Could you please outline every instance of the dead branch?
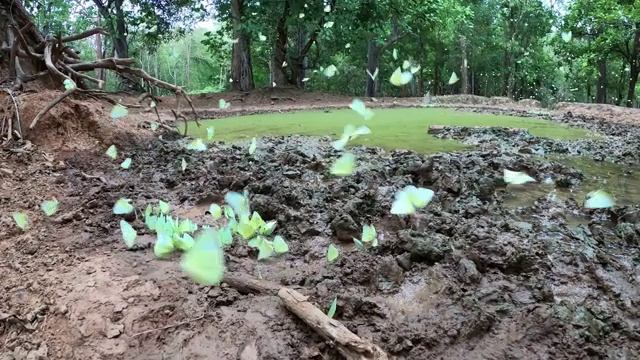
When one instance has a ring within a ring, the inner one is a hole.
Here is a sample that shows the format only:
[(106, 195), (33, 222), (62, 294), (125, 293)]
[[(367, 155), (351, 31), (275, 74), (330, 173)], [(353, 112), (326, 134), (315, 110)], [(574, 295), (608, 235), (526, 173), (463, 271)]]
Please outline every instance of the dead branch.
[(390, 359), (389, 355), (376, 345), (365, 339), (359, 337), (346, 328), (343, 324), (336, 320), (331, 319), (323, 312), (308, 301), (308, 297), (301, 294), (294, 290), (283, 287), (278, 291), (278, 295), (287, 309), (296, 315), (309, 326), (325, 338), (334, 342), (337, 349), (347, 360), (385, 360)]
[(326, 339), (332, 341), (344, 358), (350, 360), (387, 360), (391, 357), (383, 350), (368, 340), (358, 337), (337, 320), (331, 319), (309, 301), (307, 301), (308, 297), (297, 291), (266, 280), (259, 280), (247, 275), (227, 273), (222, 281), (242, 294), (277, 295), (282, 301), (285, 307)]
[(93, 82), (97, 84), (99, 89), (102, 90), (104, 86), (104, 81), (94, 78), (85, 74), (82, 74), (77, 72), (71, 68), (66, 64), (62, 63), (60, 63), (61, 68), (62, 67), (68, 72), (79, 78), (85, 79), (89, 81)]

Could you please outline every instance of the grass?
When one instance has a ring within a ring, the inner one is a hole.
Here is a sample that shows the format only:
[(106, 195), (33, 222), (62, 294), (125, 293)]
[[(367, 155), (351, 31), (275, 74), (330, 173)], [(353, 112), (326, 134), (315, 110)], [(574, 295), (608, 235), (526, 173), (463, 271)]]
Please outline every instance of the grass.
[(389, 150), (398, 149), (408, 149), (427, 154), (465, 149), (467, 146), (455, 141), (438, 139), (426, 133), (431, 124), (459, 126), (495, 126), (528, 128), (532, 135), (564, 140), (572, 140), (592, 137), (585, 129), (567, 127), (557, 123), (539, 119), (497, 115), (459, 112), (450, 109), (436, 108), (399, 108), (394, 109), (373, 109), (375, 116), (367, 122), (351, 109), (332, 110), (328, 112), (318, 111), (310, 111), (290, 113), (271, 113), (202, 121), (202, 127), (189, 126), (189, 135), (206, 139), (206, 128), (212, 126), (216, 127), (214, 140), (226, 142), (249, 139), (254, 136), (288, 135), (293, 134), (319, 136), (331, 135), (335, 140), (341, 135), (345, 124), (366, 125), (372, 130), (372, 134), (361, 137), (348, 143), (358, 145), (379, 146)]

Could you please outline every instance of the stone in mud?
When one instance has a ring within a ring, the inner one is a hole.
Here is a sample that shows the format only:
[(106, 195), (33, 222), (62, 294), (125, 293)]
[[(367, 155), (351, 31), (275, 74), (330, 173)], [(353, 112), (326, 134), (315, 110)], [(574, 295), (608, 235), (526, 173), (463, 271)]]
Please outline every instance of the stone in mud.
[(399, 266), (406, 271), (412, 270), (411, 269), (412, 264), (411, 257), (411, 253), (407, 252), (396, 257), (396, 260)]
[(402, 269), (393, 257), (387, 256), (378, 267), (375, 276), (373, 280), (377, 290), (386, 293), (396, 291), (402, 283), (404, 278)]
[(639, 241), (639, 237), (634, 224), (628, 223), (621, 223), (616, 226), (615, 231), (617, 236), (625, 240), (629, 244), (637, 245)]
[(415, 236), (405, 233), (400, 235), (401, 240), (404, 242), (403, 249), (409, 252), (413, 261), (424, 261), (431, 265), (444, 259), (445, 254), (444, 249), (446, 249), (445, 243), (447, 239), (444, 235), (439, 234)]
[(478, 197), (482, 200), (486, 201), (491, 199), (495, 191), (496, 187), (494, 180), (488, 177), (483, 177), (478, 180)]
[(466, 258), (464, 258), (459, 261), (458, 266), (458, 274), (461, 280), (466, 283), (469, 284), (477, 282), (480, 280), (481, 276), (480, 272), (478, 271), (474, 262)]
[(335, 217), (330, 224), (330, 228), (339, 241), (348, 242), (352, 242), (353, 238), (357, 238), (360, 236), (359, 231), (359, 227), (350, 215), (345, 213), (342, 213)]
[(281, 205), (271, 197), (269, 196), (257, 194), (251, 197), (250, 202), (251, 209), (259, 213), (263, 220), (269, 221), (276, 219), (278, 215), (282, 212)]

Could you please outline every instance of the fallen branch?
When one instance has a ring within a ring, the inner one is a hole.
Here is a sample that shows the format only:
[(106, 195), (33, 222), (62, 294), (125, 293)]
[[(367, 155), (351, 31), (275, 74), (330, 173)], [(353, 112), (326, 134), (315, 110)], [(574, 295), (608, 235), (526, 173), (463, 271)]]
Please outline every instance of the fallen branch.
[(340, 354), (349, 360), (385, 360), (390, 359), (389, 355), (376, 345), (365, 339), (359, 337), (346, 328), (343, 324), (336, 320), (331, 319), (323, 312), (308, 301), (308, 297), (301, 294), (294, 290), (283, 287), (278, 291), (278, 295), (287, 309), (296, 315), (309, 326), (325, 338), (334, 342)]
[(379, 347), (367, 340), (359, 337), (346, 328), (343, 324), (336, 320), (330, 318), (322, 311), (308, 301), (308, 297), (297, 291), (266, 280), (259, 280), (247, 275), (229, 273), (224, 276), (223, 282), (242, 294), (277, 295), (282, 301), (285, 307), (326, 339), (333, 342), (339, 352), (346, 360), (387, 360), (391, 357)]

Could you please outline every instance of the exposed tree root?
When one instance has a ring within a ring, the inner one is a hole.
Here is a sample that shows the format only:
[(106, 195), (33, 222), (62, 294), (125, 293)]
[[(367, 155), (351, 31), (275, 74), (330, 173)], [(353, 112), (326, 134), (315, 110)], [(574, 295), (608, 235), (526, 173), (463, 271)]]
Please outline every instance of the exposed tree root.
[[(11, 76), (15, 76), (13, 91), (4, 88), (3, 91), (11, 95), (15, 111), (9, 112), (5, 111), (5, 118), (0, 121), (0, 137), (7, 137), (5, 142), (11, 140), (15, 128), (13, 119), (15, 114), (18, 126), (17, 133), (19, 137), (23, 136), (20, 126), (18, 104), (13, 97), (21, 90), (23, 85), (31, 81), (40, 80), (45, 80), (48, 74), (53, 81), (52, 87), (57, 88), (64, 86), (66, 90), (54, 99), (37, 114), (29, 126), (29, 130), (33, 130), (36, 126), (48, 112), (67, 97), (83, 94), (96, 99), (103, 99), (113, 104), (118, 104), (103, 92), (104, 81), (83, 73), (99, 69), (110, 70), (120, 75), (142, 80), (147, 84), (173, 92), (178, 99), (177, 109), (172, 111), (176, 120), (183, 119), (187, 124), (187, 118), (180, 111), (180, 98), (184, 98), (190, 106), (197, 125), (201, 126), (198, 114), (190, 98), (183, 88), (152, 77), (143, 70), (131, 67), (137, 60), (129, 58), (110, 58), (89, 62), (82, 61), (65, 43), (83, 39), (96, 34), (109, 35), (103, 28), (92, 29), (79, 34), (67, 37), (54, 37), (50, 35), (44, 39), (31, 21), (21, 29), (15, 21), (11, 26), (9, 44), (4, 44), (0, 49), (10, 53)], [(158, 121), (163, 127), (168, 128), (161, 119), (156, 106), (159, 102), (157, 98), (147, 93), (138, 98), (138, 104), (121, 104), (130, 107), (142, 107), (143, 100), (150, 99), (150, 106), (156, 114)], [(39, 71), (29, 74), (25, 73), (22, 65), (27, 62), (36, 65)], [(98, 91), (89, 89), (85, 82), (97, 83)], [(38, 64), (46, 65), (46, 70), (42, 70), (43, 66)]]

